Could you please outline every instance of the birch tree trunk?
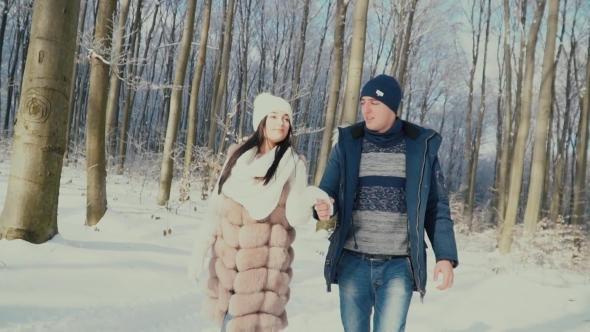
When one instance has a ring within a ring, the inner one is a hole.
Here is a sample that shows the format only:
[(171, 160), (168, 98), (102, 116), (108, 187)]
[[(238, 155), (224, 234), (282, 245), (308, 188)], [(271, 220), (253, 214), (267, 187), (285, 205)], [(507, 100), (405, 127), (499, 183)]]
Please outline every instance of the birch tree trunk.
[(499, 250), (501, 254), (507, 254), (510, 250), (514, 227), (516, 222), (520, 200), (521, 189), (523, 178), (524, 159), (526, 150), (526, 143), (529, 133), (532, 102), (533, 78), (535, 62), (535, 50), (537, 42), (539, 28), (541, 24), (545, 6), (547, 0), (539, 0), (529, 32), (526, 50), (526, 60), (522, 101), (522, 118), (520, 119), (512, 158), (509, 188), (509, 193), (508, 197), (504, 223), (498, 245)]
[(108, 52), (111, 48), (112, 28), (112, 19), (116, 6), (116, 0), (101, 0), (98, 5), (98, 14), (96, 20), (94, 39), (94, 51), (91, 62), (91, 70), (86, 125), (86, 150), (87, 172), (87, 202), (86, 225), (91, 226), (97, 224), (105, 213), (107, 208), (106, 189), (105, 128), (106, 107), (109, 73), (110, 68)]
[(74, 59), (80, 0), (45, 0), (34, 2), (31, 34), (24, 74), (21, 99), (15, 129), (11, 161), (11, 166), (6, 199), (0, 218), (0, 238), (13, 239), (21, 239), (35, 244), (43, 243), (52, 238), (58, 233), (57, 214), (60, 181), (64, 152), (66, 148), (66, 129)]
[(157, 200), (157, 204), (162, 206), (166, 205), (169, 199), (174, 168), (174, 148), (178, 133), (178, 126), (181, 112), (183, 88), (194, 29), (194, 23), (197, 0), (189, 0), (187, 4), (185, 15), (184, 29), (181, 41), (181, 46), (177, 65), (175, 70), (173, 86), (171, 94), (169, 117), (167, 125), (165, 142), (159, 184), (159, 190)]
[(359, 98), (360, 92), (364, 58), (366, 32), (367, 20), (368, 0), (357, 0), (355, 3), (355, 8), (353, 20), (353, 32), (351, 44), (351, 51), (347, 76), (347, 80), (343, 103), (343, 114), (340, 120), (340, 125), (345, 126), (351, 125), (357, 122), (358, 116)]

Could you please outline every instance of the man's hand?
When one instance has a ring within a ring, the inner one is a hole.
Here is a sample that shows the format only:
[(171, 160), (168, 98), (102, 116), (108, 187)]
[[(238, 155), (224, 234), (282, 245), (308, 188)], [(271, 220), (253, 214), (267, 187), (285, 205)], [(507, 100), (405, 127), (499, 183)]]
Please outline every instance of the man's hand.
[[(331, 209), (331, 205), (326, 201), (322, 199), (318, 199), (316, 204), (315, 205), (314, 209), (316, 210), (318, 217), (320, 221), (325, 221), (329, 219), (330, 217)], [(329, 198), (332, 204), (336, 201), (332, 198)]]
[(434, 269), (434, 281), (437, 281), (439, 273), (443, 273), (443, 283), (436, 288), (440, 290), (445, 290), (453, 286), (454, 274), (452, 265), (449, 260), (441, 260), (437, 262), (437, 263)]

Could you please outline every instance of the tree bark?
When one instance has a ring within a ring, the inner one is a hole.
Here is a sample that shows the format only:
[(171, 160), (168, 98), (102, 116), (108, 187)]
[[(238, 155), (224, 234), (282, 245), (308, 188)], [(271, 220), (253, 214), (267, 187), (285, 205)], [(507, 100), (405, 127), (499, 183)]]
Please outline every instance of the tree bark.
[[(580, 226), (585, 221), (584, 214), (586, 202), (586, 195), (585, 191), (588, 154), (588, 128), (590, 121), (590, 53), (588, 55), (586, 78), (586, 85), (578, 128), (576, 148), (577, 152), (576, 157), (576, 166), (574, 186), (573, 219), (573, 223)], [(589, 52), (590, 52), (590, 41), (589, 43)]]
[(222, 54), (219, 55), (222, 57), (218, 84), (215, 90), (214, 101), (212, 110), (211, 125), (209, 135), (208, 149), (214, 152), (218, 124), (217, 119), (221, 120), (221, 116), (220, 112), (224, 94), (226, 89), (227, 79), (229, 68), (229, 61), (232, 42), (232, 32), (234, 8), (234, 0), (229, 0), (227, 11), (227, 19), (225, 23), (225, 29)]
[(537, 223), (541, 206), (541, 199), (543, 192), (543, 184), (546, 167), (546, 163), (545, 159), (547, 144), (547, 133), (550, 114), (552, 95), (552, 89), (555, 61), (555, 56), (559, 7), (559, 0), (550, 0), (547, 27), (547, 33), (541, 78), (541, 84), (539, 96), (538, 109), (533, 150), (530, 182), (526, 207), (524, 218), (524, 227), (523, 236), (529, 242), (531, 242), (537, 227)]
[(482, 72), (481, 103), (480, 101), (478, 120), (476, 130), (476, 139), (473, 153), (471, 157), (472, 160), (471, 165), (471, 169), (467, 169), (470, 175), (468, 189), (468, 200), (467, 213), (466, 215), (468, 223), (467, 222), (470, 232), (473, 228), (473, 218), (475, 194), (477, 169), (478, 165), (478, 160), (482, 134), (483, 130), (483, 123), (486, 105), (485, 99), (486, 97), (486, 70), (488, 50), (489, 34), (491, 15), (491, 0), (488, 0), (488, 5), (486, 23), (486, 31), (484, 49), (483, 67)]
[(124, 42), (125, 28), (128, 16), (131, 0), (121, 0), (120, 12), (116, 34), (113, 57), (111, 61), (111, 71), (107, 105), (106, 114), (106, 122), (105, 135), (107, 139), (107, 158), (115, 154), (117, 144), (116, 140), (118, 121), (119, 98), (121, 81), (119, 77), (122, 74), (124, 66), (121, 55), (124, 47)]
[[(131, 115), (136, 93), (136, 88), (133, 83), (142, 75), (137, 75), (137, 66), (136, 55), (139, 50), (139, 45), (136, 46), (139, 32), (139, 26), (141, 19), (141, 13), (143, 0), (138, 0), (134, 20), (131, 29), (131, 40), (129, 49), (131, 50), (131, 63), (126, 64), (128, 67), (127, 72), (131, 82), (128, 82), (125, 87), (126, 91), (123, 116), (121, 125), (120, 138), (118, 153), (116, 174), (121, 175), (123, 174), (126, 155), (129, 142), (129, 130), (131, 119)], [(147, 49), (149, 44), (145, 44)]]
[(341, 0), (336, 0), (336, 13), (334, 27), (334, 50), (331, 85), (326, 114), (326, 118), (318, 164), (317, 163), (314, 179), (315, 185), (318, 185), (324, 172), (331, 149), (331, 144), (335, 121), (336, 111), (340, 93), (340, 89), (343, 67), (344, 43), (345, 20), (348, 2)]
[(510, 35), (510, 7), (509, 0), (503, 0), (504, 14), (504, 60), (506, 80), (504, 109), (502, 131), (502, 142), (501, 157), (499, 165), (499, 177), (497, 180), (497, 188), (498, 198), (496, 207), (498, 219), (498, 229), (501, 229), (504, 221), (507, 195), (506, 194), (507, 185), (510, 144), (510, 140), (512, 129), (512, 73), (511, 58)]
[(90, 81), (86, 125), (86, 150), (87, 172), (87, 204), (86, 225), (91, 226), (97, 224), (105, 213), (107, 208), (106, 193), (105, 124), (108, 83), (110, 66), (108, 53), (98, 53), (110, 49), (112, 33), (112, 19), (116, 6), (116, 0), (100, 0), (96, 22), (94, 40), (95, 45), (99, 45), (92, 55), (91, 65), (92, 67)]
[(479, 0), (479, 13), (477, 27), (475, 20), (475, 9), (477, 5), (476, 0), (472, 4), (471, 12), (472, 40), (472, 60), (470, 72), (469, 87), (467, 106), (467, 113), (465, 123), (465, 144), (464, 142), (465, 169), (463, 191), (463, 201), (462, 214), (465, 218), (465, 222), (471, 231), (472, 216), (469, 212), (471, 170), (474, 162), (472, 135), (473, 99), (475, 75), (479, 58), (479, 46), (482, 28), (482, 19), (484, 8), (484, 0)]
[[(76, 101), (75, 94), (76, 82), (78, 74), (79, 62), (81, 51), (80, 39), (79, 36), (76, 39), (76, 50), (75, 57), (73, 62), (73, 66), (72, 81), (70, 95), (70, 101), (68, 113), (68, 122), (66, 128), (66, 148), (64, 154), (64, 164), (67, 165), (68, 163), (68, 158), (70, 137), (70, 129), (73, 121), (75, 102)], [(82, 0), (81, 8), (80, 13), (81, 17), (79, 20), (79, 25), (78, 30), (83, 32), (85, 23), (88, 1), (89, 0)], [(82, 81), (81, 79), (78, 89), (82, 89)]]
[(166, 205), (169, 199), (174, 167), (174, 148), (177, 138), (182, 102), (183, 88), (194, 29), (194, 23), (197, 0), (190, 0), (187, 4), (186, 13), (180, 51), (175, 73), (171, 95), (169, 117), (167, 125), (166, 136), (159, 183), (159, 190), (157, 200), (157, 204), (162, 206)]
[(193, 156), (193, 152), (196, 140), (197, 123), (198, 115), (198, 108), (199, 93), (202, 75), (206, 60), (207, 44), (210, 26), (211, 8), (212, 0), (205, 0), (203, 12), (203, 19), (200, 36), (199, 49), (195, 71), (192, 82), (189, 106), (189, 119), (188, 132), (183, 171), (183, 186), (181, 186), (181, 200), (185, 200), (188, 199), (189, 187), (190, 183), (189, 179), (191, 170), (191, 164)]
[[(400, 63), (398, 77), (400, 85), (404, 90), (405, 88), (407, 65), (409, 61), (410, 53), (411, 38), (411, 34), (413, 26), (414, 15), (418, 4), (418, 0), (413, 0), (407, 23), (405, 32), (401, 58)], [(402, 100), (397, 111), (397, 116), (401, 118), (403, 110), (403, 100)]]
[(537, 42), (539, 28), (541, 24), (546, 0), (540, 0), (535, 10), (534, 17), (529, 32), (526, 50), (526, 61), (522, 101), (522, 115), (517, 131), (511, 166), (510, 180), (508, 197), (504, 223), (498, 245), (499, 250), (501, 254), (507, 254), (511, 248), (513, 232), (517, 217), (523, 178), (524, 159), (526, 150), (526, 143), (529, 133), (532, 102), (533, 78), (535, 62), (535, 50)]
[(21, 239), (33, 243), (42, 243), (52, 238), (58, 233), (57, 216), (59, 190), (63, 159), (66, 143), (65, 131), (72, 80), (72, 75), (80, 0), (45, 0), (34, 2), (31, 32), (32, 40), (29, 45), (22, 89), (23, 93), (15, 129), (11, 162), (11, 168), (6, 199), (0, 219), (0, 238), (13, 239)]
[(355, 8), (353, 20), (353, 32), (351, 44), (351, 50), (344, 98), (343, 103), (343, 115), (340, 120), (340, 125), (346, 126), (351, 125), (357, 122), (358, 116), (359, 99), (364, 58), (365, 43), (367, 22), (368, 0), (357, 0), (355, 3)]

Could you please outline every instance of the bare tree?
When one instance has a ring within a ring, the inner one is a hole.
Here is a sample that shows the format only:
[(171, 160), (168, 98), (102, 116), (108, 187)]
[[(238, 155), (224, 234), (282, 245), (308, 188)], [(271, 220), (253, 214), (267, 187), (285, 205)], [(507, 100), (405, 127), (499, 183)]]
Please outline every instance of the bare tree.
[(473, 101), (475, 74), (477, 68), (477, 64), (479, 60), (479, 47), (482, 29), (483, 15), (485, 4), (484, 0), (479, 0), (479, 10), (476, 23), (476, 10), (478, 7), (478, 1), (473, 1), (471, 5), (471, 13), (469, 18), (472, 30), (472, 54), (469, 84), (469, 90), (467, 106), (467, 111), (465, 127), (465, 143), (464, 147), (465, 165), (465, 169), (463, 191), (463, 208), (462, 215), (466, 218), (466, 222), (471, 229), (471, 221), (472, 214), (469, 213), (470, 199), (470, 185), (472, 165), (474, 163), (472, 135), (472, 123)]
[(351, 45), (351, 51), (347, 76), (343, 105), (343, 114), (340, 120), (340, 125), (350, 125), (356, 123), (358, 116), (358, 110), (360, 90), (363, 67), (364, 57), (366, 26), (367, 22), (368, 0), (357, 0), (355, 3), (353, 30)]
[(218, 124), (218, 120), (221, 120), (221, 116), (220, 112), (223, 99), (226, 89), (227, 79), (229, 68), (229, 61), (232, 44), (232, 31), (234, 11), (234, 0), (230, 0), (227, 9), (227, 16), (225, 24), (225, 31), (223, 39), (223, 49), (219, 56), (221, 57), (221, 62), (219, 76), (219, 81), (216, 87), (214, 97), (213, 95), (214, 100), (211, 119), (208, 146), (209, 151), (214, 151), (216, 137)]
[(106, 193), (105, 125), (105, 117), (110, 64), (108, 59), (110, 54), (112, 31), (112, 19), (116, 6), (116, 0), (101, 0), (99, 4), (96, 22), (91, 64), (92, 68), (90, 80), (88, 105), (87, 107), (86, 136), (87, 186), (87, 207), (86, 224), (91, 226), (97, 224), (105, 213), (107, 208)]
[(33, 37), (29, 47), (24, 76), (22, 100), (19, 107), (12, 152), (10, 176), (5, 204), (0, 219), (0, 238), (21, 239), (34, 243), (44, 243), (58, 233), (57, 212), (60, 181), (64, 152), (66, 148), (66, 128), (73, 69), (80, 0), (43, 0), (34, 3), (31, 33)]
[[(123, 173), (124, 167), (128, 144), (130, 121), (131, 123), (131, 115), (136, 93), (136, 88), (133, 83), (139, 79), (136, 75), (137, 65), (136, 55), (139, 51), (139, 45), (136, 45), (139, 33), (143, 0), (138, 0), (136, 6), (136, 10), (131, 29), (131, 42), (129, 48), (131, 53), (130, 57), (131, 61), (127, 61), (127, 74), (130, 78), (130, 82), (125, 85), (126, 90), (123, 116), (121, 125), (116, 174), (121, 176)], [(105, 130), (105, 134), (109, 134)]]
[(174, 86), (172, 90), (168, 123), (166, 132), (166, 136), (159, 183), (160, 183), (157, 201), (157, 205), (166, 205), (169, 199), (174, 167), (174, 148), (178, 133), (178, 127), (180, 118), (182, 102), (183, 86), (185, 79), (187, 65), (190, 52), (194, 28), (194, 23), (197, 0), (192, 0), (187, 3), (185, 15), (184, 31), (182, 36), (180, 53), (176, 67), (174, 79)]
[[(402, 89), (405, 89), (407, 66), (410, 57), (411, 33), (412, 33), (414, 17), (418, 2), (418, 0), (412, 0), (411, 6), (408, 17), (408, 21), (405, 26), (406, 30), (404, 36), (403, 46), (401, 50), (401, 53), (399, 69), (397, 73), (397, 77), (399, 78), (399, 82)], [(403, 109), (403, 99), (397, 111), (397, 116), (401, 118)]]
[(190, 176), (192, 158), (195, 145), (198, 115), (197, 110), (202, 73), (205, 65), (207, 48), (207, 43), (210, 25), (211, 9), (212, 0), (205, 0), (203, 12), (203, 18), (200, 36), (199, 48), (196, 66), (192, 82), (189, 106), (189, 121), (187, 139), (184, 162), (183, 173), (180, 198), (183, 200), (188, 199), (188, 188), (189, 184), (188, 180)]
[(336, 112), (340, 91), (340, 85), (342, 76), (344, 48), (344, 42), (345, 20), (348, 2), (344, 0), (336, 0), (336, 8), (334, 28), (334, 51), (332, 71), (332, 77), (324, 130), (318, 164), (317, 163), (314, 179), (314, 183), (318, 185), (324, 172), (331, 148), (332, 132), (334, 129)]
[(524, 81), (522, 101), (522, 117), (518, 123), (518, 130), (512, 158), (509, 188), (508, 202), (506, 210), (505, 218), (498, 245), (500, 253), (505, 254), (509, 253), (512, 240), (512, 235), (516, 222), (521, 190), (523, 179), (524, 160), (526, 147), (530, 126), (530, 121), (532, 104), (533, 82), (533, 78), (535, 62), (535, 50), (538, 37), (538, 33), (541, 23), (544, 11), (546, 0), (539, 0), (536, 7), (533, 20), (530, 27), (526, 49), (526, 63), (524, 75)]
[(573, 222), (578, 225), (580, 225), (585, 221), (584, 214), (586, 203), (586, 195), (585, 191), (588, 154), (588, 128), (590, 121), (590, 44), (590, 40), (589, 42), (586, 78), (586, 86), (580, 112), (581, 112), (578, 128), (577, 143), (576, 149), (577, 153), (576, 158), (576, 167), (574, 187), (573, 218)]
[(131, 0), (121, 0), (120, 12), (118, 22), (118, 26), (116, 31), (116, 35), (113, 56), (111, 60), (111, 71), (109, 88), (106, 115), (105, 134), (107, 141), (107, 156), (109, 157), (115, 153), (116, 147), (116, 136), (118, 124), (118, 109), (120, 89), (121, 82), (120, 77), (124, 66), (121, 60), (124, 44), (125, 28), (127, 21)]
[(502, 145), (498, 176), (496, 183), (497, 197), (497, 204), (496, 209), (498, 217), (498, 225), (500, 229), (504, 220), (507, 194), (506, 196), (508, 172), (508, 163), (510, 147), (510, 138), (512, 130), (512, 74), (511, 57), (510, 34), (511, 30), (510, 25), (510, 0), (503, 0), (504, 18), (504, 52), (505, 80), (506, 84), (505, 89), (505, 95), (503, 119), (502, 134)]
[[(77, 46), (76, 48), (75, 61), (73, 61), (73, 66), (72, 81), (70, 95), (70, 101), (68, 115), (68, 122), (66, 128), (66, 148), (64, 154), (64, 164), (68, 164), (68, 155), (70, 136), (70, 129), (72, 124), (74, 112), (75, 102), (75, 91), (77, 76), (78, 76), (79, 60), (81, 53), (80, 36), (78, 35), (76, 42)], [(80, 13), (81, 17), (79, 20), (79, 26), (78, 30), (84, 31), (84, 28), (86, 16), (88, 1), (86, 0), (82, 0), (81, 8)], [(83, 88), (81, 80), (79, 88), (80, 90)], [(74, 133), (75, 135), (78, 133)]]
[(531, 241), (536, 229), (538, 219), (541, 205), (541, 199), (543, 192), (543, 183), (546, 166), (547, 131), (550, 114), (552, 95), (552, 88), (555, 60), (555, 56), (559, 7), (559, 0), (550, 0), (547, 27), (547, 32), (541, 79), (541, 86), (539, 96), (539, 101), (532, 160), (531, 175), (531, 179), (528, 192), (528, 196), (524, 218), (524, 231), (523, 235), (527, 240)]

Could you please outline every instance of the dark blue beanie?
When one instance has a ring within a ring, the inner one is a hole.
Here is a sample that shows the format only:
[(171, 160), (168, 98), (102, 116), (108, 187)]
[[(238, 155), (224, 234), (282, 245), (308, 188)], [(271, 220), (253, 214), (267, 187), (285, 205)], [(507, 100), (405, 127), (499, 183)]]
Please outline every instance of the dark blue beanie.
[(379, 101), (388, 106), (391, 110), (397, 114), (397, 111), (403, 95), (401, 88), (397, 80), (393, 77), (383, 74), (377, 76), (365, 83), (362, 89), (360, 97), (371, 97)]

